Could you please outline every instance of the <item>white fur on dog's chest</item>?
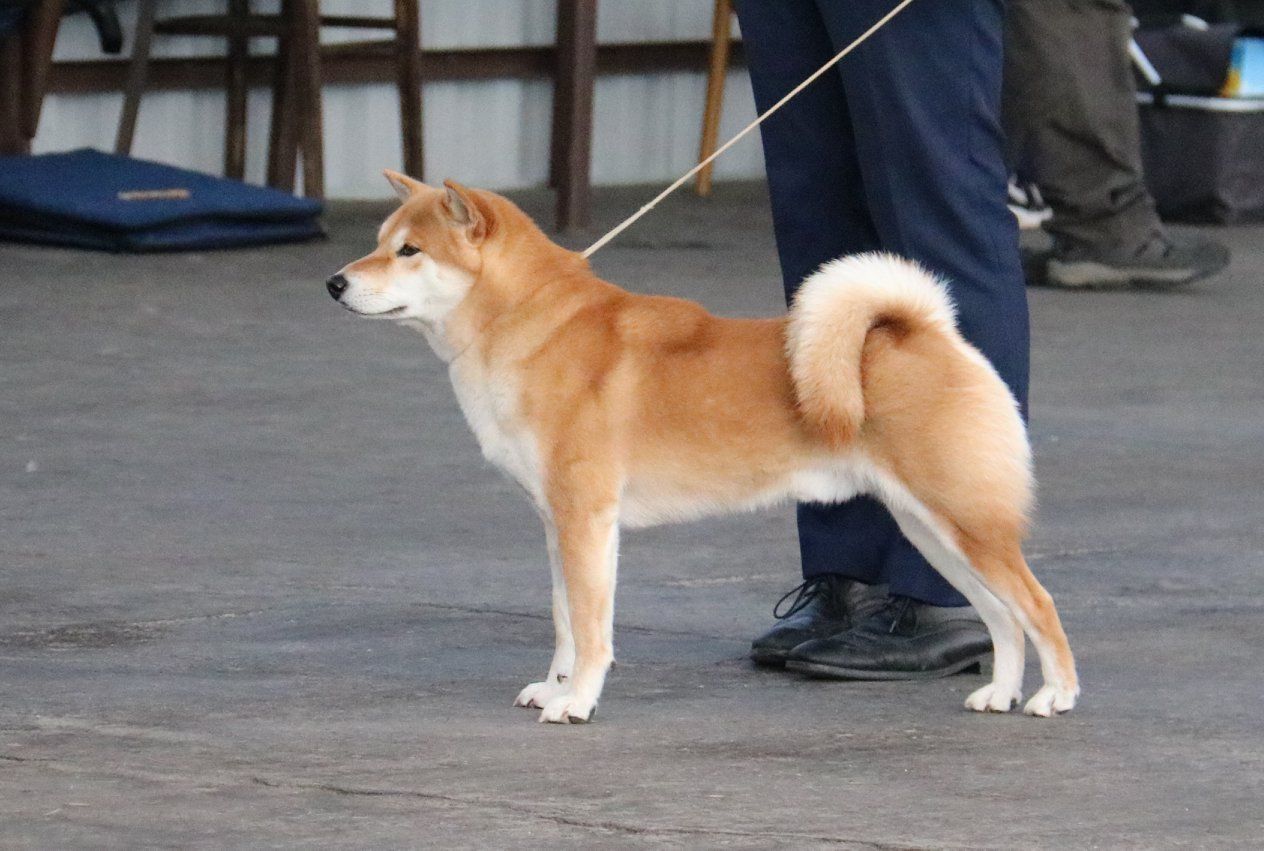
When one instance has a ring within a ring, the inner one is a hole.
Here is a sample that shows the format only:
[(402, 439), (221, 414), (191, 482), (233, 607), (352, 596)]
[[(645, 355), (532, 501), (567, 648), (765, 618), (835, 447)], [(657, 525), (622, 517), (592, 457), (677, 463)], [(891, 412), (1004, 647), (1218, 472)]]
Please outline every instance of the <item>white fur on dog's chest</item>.
[(519, 416), (519, 391), (514, 383), (490, 374), (474, 357), (453, 360), (448, 371), (461, 409), (479, 444), (485, 458), (520, 484), (538, 504), (543, 496), (541, 467), (535, 439)]

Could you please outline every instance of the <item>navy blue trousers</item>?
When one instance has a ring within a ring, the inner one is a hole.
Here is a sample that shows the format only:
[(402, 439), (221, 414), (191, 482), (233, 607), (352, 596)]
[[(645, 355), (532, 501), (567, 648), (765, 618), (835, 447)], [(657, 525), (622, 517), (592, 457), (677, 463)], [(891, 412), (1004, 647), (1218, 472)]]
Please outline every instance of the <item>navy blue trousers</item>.
[[(844, 254), (883, 249), (916, 259), (949, 281), (964, 335), (990, 359), (1026, 410), (1029, 361), (1029, 325), (1015, 219), (1006, 207), (1006, 172), (999, 120), (1003, 31), (1003, 0), (917, 0), (867, 42), (761, 126), (777, 246), (788, 301), (804, 277), (826, 261)], [(866, 497), (835, 506), (800, 505), (798, 523), (804, 577), (834, 572), (872, 584), (888, 582), (891, 592), (937, 605), (966, 605), (966, 601), (914, 550), (880, 502)], [(896, 0), (736, 0), (757, 108), (767, 109), (893, 7)]]

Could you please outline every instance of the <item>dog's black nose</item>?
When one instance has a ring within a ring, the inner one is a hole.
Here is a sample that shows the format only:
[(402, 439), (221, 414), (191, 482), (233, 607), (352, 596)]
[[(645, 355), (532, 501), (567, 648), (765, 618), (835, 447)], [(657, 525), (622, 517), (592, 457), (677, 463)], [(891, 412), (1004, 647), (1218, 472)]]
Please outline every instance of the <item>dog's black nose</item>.
[(326, 283), (327, 289), (330, 294), (335, 300), (339, 299), (349, 286), (349, 283), (345, 276), (340, 273), (329, 278)]

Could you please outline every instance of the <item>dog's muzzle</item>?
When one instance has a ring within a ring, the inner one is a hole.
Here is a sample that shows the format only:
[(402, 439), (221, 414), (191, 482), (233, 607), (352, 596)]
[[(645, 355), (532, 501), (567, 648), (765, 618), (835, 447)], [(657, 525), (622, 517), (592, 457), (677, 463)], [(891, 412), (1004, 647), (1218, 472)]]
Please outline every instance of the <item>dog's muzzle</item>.
[(339, 300), (348, 287), (350, 283), (343, 274), (339, 273), (332, 276), (326, 281), (326, 286), (329, 293), (335, 300)]

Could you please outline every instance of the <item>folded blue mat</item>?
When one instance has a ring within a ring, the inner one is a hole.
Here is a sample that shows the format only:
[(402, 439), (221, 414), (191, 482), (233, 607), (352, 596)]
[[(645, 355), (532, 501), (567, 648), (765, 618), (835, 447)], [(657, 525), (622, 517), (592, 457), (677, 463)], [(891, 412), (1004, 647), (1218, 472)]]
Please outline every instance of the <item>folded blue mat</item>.
[(322, 203), (280, 191), (165, 165), (86, 149), (64, 153), (0, 157), (0, 239), (130, 252), (212, 249), (307, 240), (324, 235), (318, 220)]

